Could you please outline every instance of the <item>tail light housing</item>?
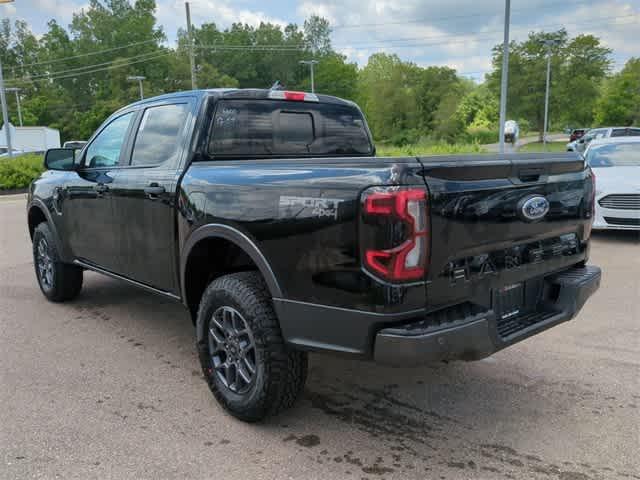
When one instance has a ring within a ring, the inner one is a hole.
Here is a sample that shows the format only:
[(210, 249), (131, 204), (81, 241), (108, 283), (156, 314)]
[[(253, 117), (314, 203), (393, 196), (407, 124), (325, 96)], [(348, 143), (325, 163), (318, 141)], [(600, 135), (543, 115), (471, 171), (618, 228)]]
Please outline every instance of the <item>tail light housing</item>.
[(422, 188), (390, 187), (382, 188), (378, 187), (364, 191), (362, 198), (363, 226), (361, 240), (363, 247), (363, 267), (369, 274), (392, 283), (404, 283), (422, 280), (426, 274), (429, 255), (429, 221), (427, 192)]
[(296, 101), (305, 102), (319, 102), (318, 96), (313, 93), (302, 92), (298, 91), (293, 91), (273, 90), (269, 92), (269, 99), (280, 100)]

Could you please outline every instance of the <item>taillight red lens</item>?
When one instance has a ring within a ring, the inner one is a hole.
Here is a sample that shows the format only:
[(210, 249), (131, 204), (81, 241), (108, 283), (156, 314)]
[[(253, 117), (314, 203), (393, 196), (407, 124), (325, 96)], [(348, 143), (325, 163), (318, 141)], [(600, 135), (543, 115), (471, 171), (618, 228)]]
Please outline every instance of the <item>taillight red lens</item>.
[(364, 253), (364, 261), (365, 267), (369, 272), (386, 280), (397, 282), (409, 281), (422, 279), (425, 275), (428, 255), (428, 226), (427, 195), (423, 189), (393, 187), (388, 189), (365, 192), (363, 205), (365, 216), (379, 216), (388, 217), (393, 221), (405, 224), (407, 233), (405, 237), (400, 244), (386, 249), (366, 249)]
[(305, 93), (303, 92), (291, 91), (284, 91), (284, 96), (286, 100), (297, 101), (304, 101), (305, 99)]

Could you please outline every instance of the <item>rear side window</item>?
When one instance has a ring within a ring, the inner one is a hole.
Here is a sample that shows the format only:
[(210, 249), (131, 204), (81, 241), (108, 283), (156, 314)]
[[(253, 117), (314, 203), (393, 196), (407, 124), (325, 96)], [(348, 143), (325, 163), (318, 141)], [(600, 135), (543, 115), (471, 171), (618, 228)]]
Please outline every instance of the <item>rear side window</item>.
[(614, 137), (637, 136), (640, 136), (640, 129), (636, 128), (626, 128), (624, 129), (614, 129), (612, 132), (611, 136)]
[(172, 105), (164, 105), (147, 108), (140, 123), (136, 137), (132, 154), (131, 165), (145, 166), (158, 165), (166, 162), (175, 160), (180, 151), (180, 143), (188, 111), (188, 104), (174, 104)]
[(371, 155), (372, 148), (363, 117), (357, 108), (344, 105), (321, 103), (250, 99), (252, 100), (223, 100), (218, 103), (213, 121), (208, 150), (210, 154), (219, 157), (313, 156), (322, 155)]

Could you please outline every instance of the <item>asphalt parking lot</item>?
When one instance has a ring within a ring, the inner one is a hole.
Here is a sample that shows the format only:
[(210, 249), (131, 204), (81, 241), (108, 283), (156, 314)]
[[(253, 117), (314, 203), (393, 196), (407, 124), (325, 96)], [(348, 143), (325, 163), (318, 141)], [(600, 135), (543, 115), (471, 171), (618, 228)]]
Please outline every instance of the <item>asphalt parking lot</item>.
[(443, 364), (426, 368), (390, 369), (367, 363), (312, 355), (306, 393), (295, 409), (262, 425), (246, 425), (227, 416), (214, 401), (199, 371), (190, 319), (181, 306), (95, 274), (86, 273), (84, 291), (76, 301), (64, 305), (47, 303), (36, 286), (26, 225), (24, 198), (0, 196), (0, 478), (123, 479), (436, 479), (640, 479), (640, 236), (629, 232), (596, 234), (592, 248), (592, 262), (604, 268), (603, 286), (578, 318), (480, 362)]

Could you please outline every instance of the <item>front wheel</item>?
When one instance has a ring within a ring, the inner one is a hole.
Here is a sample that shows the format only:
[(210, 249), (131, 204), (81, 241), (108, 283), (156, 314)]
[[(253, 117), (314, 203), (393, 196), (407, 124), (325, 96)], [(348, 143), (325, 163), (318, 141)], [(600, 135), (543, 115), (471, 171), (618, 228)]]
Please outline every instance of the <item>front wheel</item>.
[(285, 345), (276, 315), (273, 309), (270, 296), (258, 272), (241, 272), (220, 277), (209, 284), (201, 299), (197, 320), (197, 347), (202, 368), (211, 390), (219, 403), (232, 415), (244, 421), (255, 422), (291, 407), (303, 389), (307, 372), (307, 354), (292, 350)]
[(76, 266), (64, 263), (60, 259), (51, 229), (47, 223), (41, 223), (34, 229), (33, 240), (33, 254), (35, 273), (41, 290), (47, 299), (54, 302), (63, 302), (75, 298), (81, 291), (83, 280), (83, 270)]

